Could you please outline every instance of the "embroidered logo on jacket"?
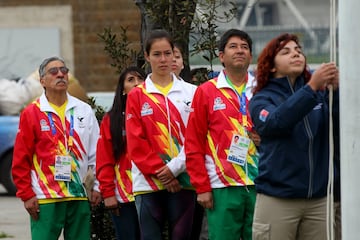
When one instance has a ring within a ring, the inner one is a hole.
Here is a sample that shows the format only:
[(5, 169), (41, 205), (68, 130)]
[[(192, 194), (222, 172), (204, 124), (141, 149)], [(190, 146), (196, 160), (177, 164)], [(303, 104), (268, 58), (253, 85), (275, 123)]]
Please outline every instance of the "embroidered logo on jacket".
[(77, 116), (79, 129), (80, 128), (85, 128), (85, 123), (83, 122), (84, 118), (84, 117), (79, 116), (78, 118)]
[(153, 110), (150, 105), (149, 103), (145, 102), (142, 107), (141, 112), (141, 116), (153, 115), (151, 114), (153, 114)]
[(313, 109), (314, 110), (320, 110), (321, 109), (323, 104), (322, 103), (318, 103)]
[(226, 105), (221, 98), (222, 97), (218, 97), (214, 99), (214, 104), (213, 109), (214, 111), (218, 110), (222, 110), (226, 109)]
[(42, 119), (40, 121), (41, 131), (50, 131), (50, 127), (47, 123), (46, 120)]
[(184, 101), (185, 105), (189, 106), (190, 108), (191, 104), (191, 101), (184, 100), (183, 103)]
[(193, 108), (191, 108), (191, 101), (185, 100), (183, 102), (185, 105), (185, 109), (184, 107), (185, 112), (189, 113), (192, 112), (193, 112)]
[(267, 110), (263, 109), (260, 111), (259, 118), (262, 122), (265, 122), (269, 114), (269, 112)]

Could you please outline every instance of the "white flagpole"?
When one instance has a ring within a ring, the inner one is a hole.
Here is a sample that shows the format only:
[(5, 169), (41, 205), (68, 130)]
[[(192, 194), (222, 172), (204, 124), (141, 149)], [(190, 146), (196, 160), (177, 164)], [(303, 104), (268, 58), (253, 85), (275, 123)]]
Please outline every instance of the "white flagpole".
[(342, 0), (338, 2), (339, 18), (339, 58), (340, 80), (340, 127), (341, 177), (342, 235), (343, 240), (358, 240), (360, 235), (360, 187), (359, 183), (360, 171), (360, 111), (359, 105), (360, 101), (360, 48), (359, 44), (360, 34), (360, 28), (358, 24), (360, 21), (360, 13), (359, 15), (360, 4), (359, 0)]

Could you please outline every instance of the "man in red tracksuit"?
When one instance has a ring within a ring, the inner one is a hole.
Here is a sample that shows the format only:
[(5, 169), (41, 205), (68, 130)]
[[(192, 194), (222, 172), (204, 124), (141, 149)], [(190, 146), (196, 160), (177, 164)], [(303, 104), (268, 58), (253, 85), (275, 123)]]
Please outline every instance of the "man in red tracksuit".
[(253, 214), (256, 194), (254, 184), (254, 179), (257, 175), (258, 153), (255, 143), (258, 143), (258, 136), (253, 130), (253, 126), (247, 110), (248, 101), (253, 96), (251, 91), (254, 84), (254, 78), (247, 71), (252, 58), (251, 50), (252, 42), (247, 33), (236, 29), (232, 29), (224, 33), (220, 40), (219, 51), (219, 58), (225, 68), (220, 73), (218, 77), (200, 85), (195, 93), (192, 105), (193, 111), (190, 115), (185, 139), (186, 165), (192, 183), (198, 195), (197, 200), (206, 210), (208, 221), (209, 238), (213, 240), (239, 239), (246, 240), (251, 239)]
[[(20, 115), (19, 129), (15, 142), (12, 169), (12, 174), (17, 190), (17, 195), (24, 203), (25, 208), (31, 216), (31, 229), (32, 239), (58, 239), (63, 229), (65, 239), (90, 239), (90, 207), (86, 190), (83, 183), (84, 178), (89, 168), (95, 170), (95, 154), (99, 131), (97, 120), (90, 106), (67, 93), (68, 83), (68, 69), (62, 59), (57, 57), (52, 57), (44, 60), (39, 69), (40, 80), (45, 92), (36, 100), (25, 108)], [(101, 197), (96, 184), (92, 193), (93, 204), (100, 203)]]

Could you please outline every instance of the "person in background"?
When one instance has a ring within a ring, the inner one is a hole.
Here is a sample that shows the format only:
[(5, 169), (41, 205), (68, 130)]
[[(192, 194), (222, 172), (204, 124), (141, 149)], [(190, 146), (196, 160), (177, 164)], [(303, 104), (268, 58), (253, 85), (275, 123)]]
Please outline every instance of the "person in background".
[(181, 71), (184, 69), (184, 65), (182, 53), (181, 47), (177, 44), (174, 44), (174, 48), (173, 50), (174, 54), (174, 58), (171, 67), (173, 72), (179, 80), (183, 80), (180, 76)]
[[(206, 210), (208, 225), (209, 239), (214, 240), (238, 239), (247, 240), (251, 239), (252, 233), (252, 224), (256, 192), (255, 191), (254, 180), (257, 175), (258, 152), (256, 146), (259, 140), (257, 135), (254, 131), (248, 110), (248, 102), (252, 96), (252, 91), (254, 84), (254, 77), (247, 71), (252, 59), (252, 41), (248, 33), (235, 29), (230, 29), (222, 35), (219, 45), (219, 58), (224, 67), (217, 78), (209, 80), (198, 87), (194, 97), (192, 106), (193, 110), (190, 115), (185, 138), (186, 165), (191, 181), (197, 192), (197, 200)], [(235, 137), (243, 144), (235, 144)]]
[(189, 181), (185, 166), (185, 155), (183, 149), (185, 132), (192, 99), (196, 86), (180, 80), (172, 73), (173, 52), (174, 44), (169, 34), (163, 30), (155, 30), (150, 33), (145, 45), (145, 58), (150, 63), (152, 72), (147, 77), (144, 83), (137, 86), (128, 94), (126, 110), (126, 121), (128, 153), (132, 162), (133, 189), (142, 238), (146, 240), (163, 239), (162, 234), (165, 230), (165, 224), (168, 224), (168, 238), (173, 240), (182, 239), (190, 239), (191, 230), (193, 219), (195, 200), (195, 194)]
[[(44, 89), (44, 93), (21, 112), (18, 132), (15, 141), (12, 168), (13, 179), (17, 190), (17, 196), (24, 202), (24, 206), (30, 216), (32, 239), (58, 239), (63, 230), (64, 239), (90, 239), (90, 207), (86, 190), (82, 182), (89, 169), (95, 170), (96, 144), (99, 136), (99, 127), (95, 116), (90, 106), (67, 93), (68, 85), (68, 74), (69, 70), (62, 59), (58, 57), (51, 57), (44, 60), (39, 67), (40, 82)], [(91, 196), (92, 205), (96, 205), (102, 200), (96, 183)]]
[[(297, 36), (292, 34), (285, 33), (278, 36), (269, 41), (258, 57), (256, 75), (257, 85), (249, 105), (250, 113), (256, 130), (261, 137), (259, 167), (259, 173), (255, 181), (257, 193), (253, 227), (253, 239), (281, 239), (286, 240), (303, 239), (326, 239), (326, 201), (329, 161), (329, 109), (327, 85), (332, 85), (336, 90), (338, 83), (338, 70), (334, 63), (324, 63), (311, 75), (307, 68), (306, 60)], [(334, 91), (334, 106), (338, 106), (338, 91)], [(338, 109), (334, 108), (334, 114), (338, 114)]]
[(116, 239), (121, 240), (121, 239), (134, 240), (140, 239), (140, 232), (134, 198), (132, 191), (131, 166), (131, 162), (128, 156), (126, 146), (125, 113), (126, 99), (128, 94), (132, 88), (143, 82), (146, 76), (144, 71), (140, 68), (134, 66), (127, 68), (120, 74), (115, 94), (113, 105), (109, 111), (104, 117), (100, 126), (100, 137), (97, 144), (96, 173), (97, 179), (99, 180), (101, 193), (104, 200), (105, 209), (110, 209), (113, 223), (115, 228)]

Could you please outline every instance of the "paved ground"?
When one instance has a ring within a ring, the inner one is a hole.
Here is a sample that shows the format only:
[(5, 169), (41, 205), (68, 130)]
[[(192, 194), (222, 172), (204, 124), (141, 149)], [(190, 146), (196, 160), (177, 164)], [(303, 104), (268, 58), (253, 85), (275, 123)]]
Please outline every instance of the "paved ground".
[[(5, 238), (0, 238), (6, 240), (31, 240), (30, 225), (30, 220), (29, 216), (25, 210), (22, 201), (14, 196), (7, 196), (6, 191), (0, 183), (0, 235), (5, 234), (9, 237)], [(206, 229), (205, 231), (203, 231), (200, 237), (200, 240), (208, 240), (207, 234), (207, 226), (203, 224), (203, 228)], [(59, 240), (63, 239), (62, 235)]]
[(23, 204), (21, 200), (15, 197), (11, 196), (6, 196), (5, 191), (2, 185), (0, 185), (0, 235), (3, 233), (10, 237), (3, 239), (16, 240), (27, 240), (31, 239), (30, 228), (30, 221), (29, 216), (25, 210)]

